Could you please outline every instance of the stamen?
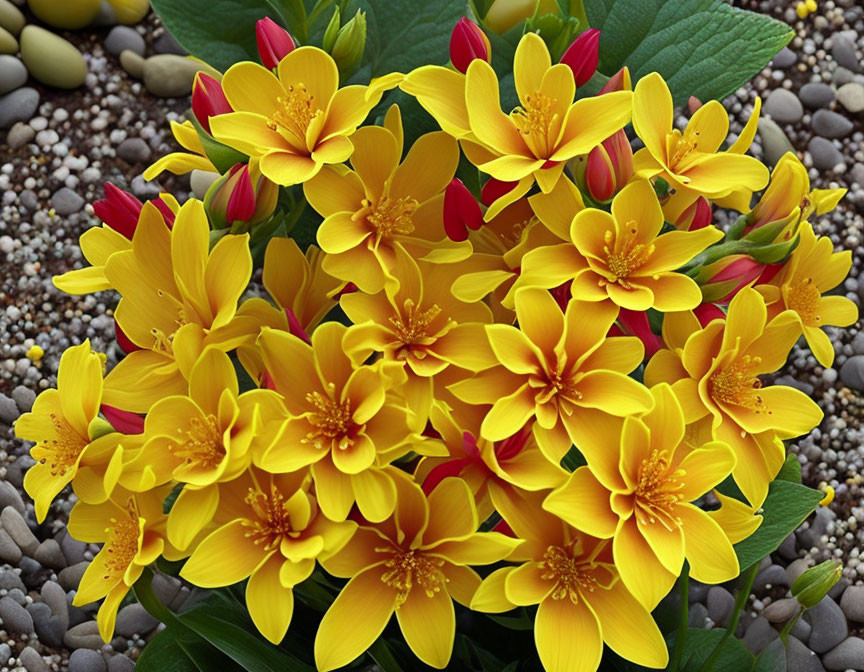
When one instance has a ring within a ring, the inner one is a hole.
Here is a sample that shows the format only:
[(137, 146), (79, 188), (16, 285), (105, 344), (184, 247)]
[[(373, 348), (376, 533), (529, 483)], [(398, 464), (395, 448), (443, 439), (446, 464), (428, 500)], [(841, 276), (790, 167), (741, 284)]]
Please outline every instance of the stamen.
[(342, 403), (326, 398), (318, 392), (306, 394), (306, 399), (316, 410), (308, 415), (309, 421), (316, 429), (308, 434), (301, 442), (310, 443), (317, 449), (327, 449), (335, 447), (341, 450), (345, 450), (353, 446), (354, 440), (352, 434), (356, 427), (352, 419), (352, 412), (348, 401)]
[(55, 431), (55, 438), (42, 440), (31, 450), (31, 456), (42, 464), (48, 465), (52, 477), (64, 476), (75, 464), (84, 448), (88, 445), (89, 441), (72, 428), (66, 419), (51, 413), (50, 418)]
[(653, 243), (649, 245), (636, 242), (638, 230), (635, 222), (631, 221), (627, 223), (628, 233), (617, 239), (613, 231), (606, 231), (604, 238), (604, 252), (607, 257), (607, 267), (611, 275), (610, 282), (619, 284), (626, 289), (632, 288), (626, 279), (644, 264), (654, 252), (655, 247)]
[(400, 318), (392, 316), (388, 318), (399, 341), (404, 345), (408, 346), (418, 344), (428, 345), (430, 343), (421, 343), (428, 337), (427, 328), (441, 312), (440, 307), (435, 304), (424, 310), (420, 310), (413, 300), (407, 298), (403, 305), (403, 314)]
[(285, 496), (272, 483), (269, 495), (259, 489), (250, 488), (244, 502), (251, 507), (258, 520), (244, 520), (243, 525), (249, 529), (244, 536), (252, 540), (254, 544), (262, 546), (269, 551), (279, 546), (283, 537), (290, 534), (293, 530)]
[(284, 97), (278, 97), (276, 102), (279, 107), (268, 119), (267, 124), (268, 128), (275, 131), (281, 129), (292, 134), (301, 142), (305, 142), (306, 132), (313, 119), (322, 112), (315, 102), (315, 97), (309, 93), (304, 83), (296, 83), (288, 86)]
[(636, 506), (635, 513), (639, 522), (645, 524), (658, 522), (670, 531), (681, 525), (681, 518), (675, 514), (675, 507), (684, 499), (680, 491), (683, 487), (684, 471), (680, 469), (670, 472), (670, 463), (668, 454), (664, 451), (652, 450), (649, 457), (642, 460), (639, 472), (639, 480), (635, 493)]
[(711, 396), (717, 401), (737, 406), (748, 408), (758, 413), (763, 412), (772, 413), (765, 407), (759, 391), (763, 383), (750, 372), (761, 364), (761, 357), (745, 355), (736, 359), (728, 366), (713, 375), (709, 382)]
[(366, 198), (363, 202), (363, 209), (354, 214), (354, 218), (365, 216), (368, 223), (376, 232), (378, 241), (383, 238), (388, 239), (396, 235), (408, 235), (414, 231), (413, 217), (419, 205), (415, 199), (408, 197), (402, 197), (393, 199), (385, 195), (381, 200), (374, 204)]
[(787, 306), (798, 314), (807, 326), (819, 326), (820, 318), (819, 314), (821, 306), (821, 292), (810, 277), (802, 279), (788, 288), (786, 300)]
[(415, 585), (422, 589), (429, 598), (433, 597), (440, 592), (448, 580), (441, 571), (444, 564), (444, 559), (426, 555), (418, 550), (406, 550), (396, 547), (375, 548), (377, 552), (394, 553), (393, 558), (386, 562), (385, 566), (388, 570), (380, 578), (384, 583), (398, 591), (396, 604), (397, 608), (404, 604), (411, 590)]
[(559, 600), (568, 598), (576, 605), (584, 592), (594, 592), (600, 585), (591, 572), (592, 566), (590, 562), (579, 562), (572, 555), (572, 551), (558, 546), (549, 546), (545, 551), (541, 565), (541, 578), (555, 582), (555, 586), (551, 594), (552, 599)]
[(226, 455), (226, 451), (222, 441), (222, 434), (217, 419), (214, 415), (210, 414), (202, 419), (195, 417), (190, 420), (191, 428), (183, 434), (186, 439), (173, 445), (170, 452), (189, 465), (195, 465), (207, 470), (215, 469), (222, 461)]
[(525, 141), (538, 158), (547, 158), (551, 153), (551, 144), (550, 140), (554, 126), (560, 117), (555, 109), (556, 100), (539, 91), (525, 97), (522, 106), (516, 108), (510, 113), (510, 117), (518, 130), (523, 136)]
[(130, 499), (127, 505), (127, 516), (119, 520), (112, 517), (110, 521), (110, 525), (106, 530), (107, 537), (104, 548), (106, 552), (104, 559), (104, 579), (120, 581), (137, 554), (140, 534), (139, 517), (134, 501)]

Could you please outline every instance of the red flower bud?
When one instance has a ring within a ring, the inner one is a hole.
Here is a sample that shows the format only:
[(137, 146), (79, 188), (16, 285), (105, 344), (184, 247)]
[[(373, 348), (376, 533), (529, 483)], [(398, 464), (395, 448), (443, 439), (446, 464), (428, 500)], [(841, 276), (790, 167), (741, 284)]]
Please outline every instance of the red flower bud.
[(205, 131), (210, 132), (209, 118), (233, 112), (232, 108), (229, 104), (219, 81), (202, 72), (198, 72), (194, 82), (192, 96), (192, 109), (196, 118)]
[(664, 344), (661, 337), (653, 332), (651, 329), (647, 313), (643, 311), (635, 311), (622, 308), (619, 313), (618, 321), (625, 333), (638, 337), (642, 342), (645, 348), (645, 357), (650, 358), (659, 350), (663, 348)]
[(277, 67), (280, 61), (296, 47), (296, 43), (290, 34), (271, 19), (265, 18), (258, 21), (256, 25), (256, 40), (260, 58), (264, 66), (270, 69)]
[(617, 91), (632, 90), (632, 85), (629, 70), (626, 66), (619, 70), (616, 74), (611, 77), (598, 93), (600, 95)]
[(517, 182), (506, 182), (490, 177), (481, 189), (481, 201), (484, 205), (489, 206), (494, 202), (517, 186)]
[(173, 228), (175, 218), (175, 214), (166, 201), (159, 197), (159, 198), (149, 201), (151, 203), (158, 209), (169, 229)]
[(248, 165), (237, 164), (231, 170), (232, 174), (237, 176), (232, 187), (226, 208), (226, 219), (229, 224), (239, 221), (244, 222), (251, 220), (256, 211), (256, 194), (249, 173)]
[(734, 254), (723, 258), (702, 268), (696, 278), (702, 290), (704, 300), (711, 303), (726, 304), (743, 288), (752, 284), (766, 272), (766, 266), (745, 254)]
[(286, 307), (285, 311), (289, 326), (289, 332), (307, 343), (311, 344), (311, 340), (309, 336), (292, 309)]
[(576, 85), (582, 86), (589, 81), (596, 71), (599, 58), (599, 47), (600, 31), (596, 29), (589, 29), (580, 34), (571, 44), (561, 57), (560, 62), (569, 66), (573, 72)]
[(120, 327), (118, 323), (115, 320), (115, 334), (118, 344), (124, 353), (128, 354), (134, 351), (140, 350), (142, 349), (133, 342), (131, 340)]
[(472, 61), (479, 58), (487, 62), (491, 60), (491, 45), (486, 35), (476, 24), (463, 16), (457, 23), (451, 33), (450, 46), (450, 58), (454, 67), (464, 74)]
[(93, 208), (96, 216), (111, 228), (131, 240), (135, 231), (143, 204), (135, 196), (118, 188), (107, 182), (104, 186), (105, 199), (94, 203)]
[(468, 229), (477, 230), (484, 225), (483, 214), (478, 203), (472, 194), (458, 178), (453, 178), (445, 191), (443, 210), (444, 229), (450, 239), (457, 242), (467, 240), (468, 236)]
[(694, 231), (705, 227), (711, 224), (712, 218), (712, 208), (709, 202), (703, 196), (699, 196), (695, 202), (682, 212), (675, 224), (676, 228), (683, 231)]
[(629, 181), (633, 174), (633, 156), (632, 149), (625, 133), (622, 129), (593, 149), (588, 156), (585, 175), (586, 185), (591, 195), (595, 200), (603, 202), (610, 200)]
[(694, 313), (703, 328), (716, 319), (721, 319), (725, 320), (726, 314), (719, 305), (711, 303), (703, 303), (694, 309)]
[(144, 430), (144, 417), (138, 414), (132, 412), (119, 409), (108, 405), (102, 404), (100, 410), (106, 419), (116, 431), (129, 435), (134, 434), (141, 434)]

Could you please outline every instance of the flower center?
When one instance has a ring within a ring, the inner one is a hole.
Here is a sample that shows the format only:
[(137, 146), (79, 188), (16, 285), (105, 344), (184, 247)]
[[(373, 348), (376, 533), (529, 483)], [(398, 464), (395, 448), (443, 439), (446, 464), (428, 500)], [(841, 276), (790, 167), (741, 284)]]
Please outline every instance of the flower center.
[(698, 140), (699, 132), (681, 134), (681, 130), (675, 129), (666, 136), (668, 163), (669, 168), (674, 172), (686, 167), (685, 163), (692, 153), (698, 152)]
[(337, 447), (341, 450), (349, 449), (354, 443), (351, 434), (355, 427), (349, 402), (340, 403), (325, 397), (317, 392), (306, 394), (306, 399), (316, 410), (308, 414), (308, 420), (314, 428), (301, 442), (310, 443), (317, 449), (323, 449)]
[(149, 331), (153, 337), (154, 342), (151, 348), (155, 351), (163, 353), (173, 357), (173, 342), (176, 331), (188, 323), (186, 310), (182, 303), (176, 299), (173, 295), (160, 289), (157, 292), (157, 296), (161, 299), (165, 300), (170, 304), (168, 307), (160, 306), (160, 310), (164, 310), (166, 314), (175, 314), (173, 330), (166, 334), (164, 331), (158, 328), (153, 328)]
[(55, 433), (54, 439), (44, 440), (36, 445), (31, 452), (32, 456), (42, 464), (48, 466), (52, 477), (64, 476), (76, 463), (81, 453), (88, 444), (88, 440), (82, 436), (63, 418), (51, 413), (50, 417)]
[(540, 565), (542, 571), (541, 578), (555, 582), (555, 586), (551, 594), (552, 599), (558, 600), (569, 598), (574, 604), (578, 603), (582, 591), (592, 592), (600, 586), (592, 571), (591, 563), (577, 561), (572, 555), (572, 551), (558, 546), (549, 546), (546, 550)]
[(709, 382), (711, 395), (716, 401), (747, 408), (759, 412), (766, 410), (759, 392), (762, 383), (751, 371), (761, 363), (761, 357), (752, 357), (748, 355), (744, 355), (713, 375)]
[(537, 158), (548, 158), (552, 150), (550, 139), (554, 125), (558, 120), (559, 116), (555, 108), (556, 99), (552, 98), (541, 92), (536, 92), (526, 96), (522, 106), (516, 108), (510, 113), (510, 117), (525, 141)]
[(226, 455), (226, 451), (222, 441), (222, 435), (216, 416), (209, 414), (203, 418), (195, 417), (190, 420), (190, 428), (185, 434), (185, 440), (176, 444), (172, 448), (172, 453), (188, 465), (194, 465), (206, 470), (215, 469), (222, 461)]
[(408, 235), (414, 231), (413, 217), (419, 205), (415, 199), (408, 197), (392, 198), (385, 196), (373, 205), (367, 198), (363, 202), (364, 207), (357, 215), (365, 215), (367, 222), (376, 231), (378, 240), (382, 238), (390, 238), (395, 235)]
[(384, 564), (387, 570), (381, 577), (382, 582), (398, 591), (396, 603), (397, 608), (405, 602), (411, 590), (415, 585), (422, 589), (429, 598), (433, 597), (440, 592), (447, 581), (441, 570), (444, 564), (444, 559), (426, 555), (418, 550), (406, 550), (396, 547), (374, 549), (379, 552), (393, 553), (393, 557)]
[(312, 120), (320, 114), (321, 110), (317, 106), (314, 95), (310, 94), (303, 83), (296, 83), (288, 86), (285, 91), (285, 95), (277, 98), (277, 110), (268, 118), (267, 125), (271, 130), (283, 130), (295, 136), (300, 141), (305, 143), (306, 132)]
[(821, 305), (821, 292), (811, 278), (804, 278), (797, 283), (789, 287), (786, 302), (788, 307), (797, 313), (805, 324), (811, 325), (820, 321), (819, 313)]
[(604, 252), (607, 257), (606, 265), (610, 276), (608, 280), (613, 283), (617, 283), (626, 289), (632, 288), (627, 278), (645, 264), (655, 249), (653, 244), (648, 245), (641, 243), (637, 243), (637, 230), (636, 223), (632, 221), (627, 224), (628, 233), (619, 240), (612, 231), (606, 231), (604, 238)]
[(683, 488), (682, 478), (686, 472), (679, 469), (669, 473), (670, 464), (668, 454), (664, 451), (652, 450), (651, 455), (642, 461), (639, 472), (639, 480), (635, 492), (635, 514), (640, 523), (645, 524), (658, 522), (667, 529), (671, 530), (681, 525), (680, 518), (674, 514), (675, 507), (683, 500), (679, 491)]
[(418, 344), (428, 345), (433, 339), (428, 339), (428, 327), (442, 310), (435, 303), (429, 308), (422, 310), (410, 299), (406, 299), (403, 305), (403, 314), (397, 317), (392, 316), (388, 318), (391, 324), (399, 342), (408, 346)]
[(139, 519), (134, 503), (130, 500), (127, 506), (128, 516), (121, 519), (110, 518), (110, 527), (106, 528), (107, 538), (105, 549), (107, 556), (104, 561), (105, 580), (118, 580), (122, 578), (128, 568), (132, 563), (138, 551), (140, 532)]
[(531, 387), (539, 388), (534, 400), (540, 404), (545, 404), (554, 398), (558, 404), (568, 414), (572, 413), (572, 407), (584, 396), (577, 389), (573, 373), (561, 371), (556, 369), (545, 376), (533, 376), (528, 380)]
[(244, 501), (255, 513), (257, 520), (244, 520), (242, 524), (250, 530), (244, 535), (252, 540), (254, 544), (262, 546), (268, 551), (272, 550), (278, 546), (282, 538), (293, 531), (285, 497), (275, 486), (271, 485), (269, 495), (261, 490), (250, 488)]

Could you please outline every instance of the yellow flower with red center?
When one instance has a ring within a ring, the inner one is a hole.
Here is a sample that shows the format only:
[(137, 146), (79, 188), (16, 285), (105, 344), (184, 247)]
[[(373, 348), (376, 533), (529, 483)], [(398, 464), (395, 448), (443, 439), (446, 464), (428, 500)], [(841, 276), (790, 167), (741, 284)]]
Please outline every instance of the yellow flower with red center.
[(793, 311), (784, 311), (769, 322), (764, 299), (754, 289), (744, 288), (731, 300), (726, 320), (716, 319), (703, 328), (691, 312), (667, 314), (664, 319), (663, 336), (668, 349), (659, 350), (652, 358), (645, 369), (645, 383), (650, 386), (664, 381), (671, 384), (681, 404), (687, 424), (697, 422), (709, 425), (713, 438), (729, 444), (738, 459), (732, 473), (740, 489), (754, 507), (764, 501), (770, 481), (776, 476), (786, 456), (782, 440), (806, 434), (821, 421), (823, 414), (819, 406), (803, 393), (793, 388), (781, 385), (763, 386), (759, 376), (777, 371), (785, 362), (790, 349), (800, 334), (800, 323)]
[(470, 606), (473, 610), (495, 613), (508, 611), (516, 606), (539, 605), (534, 622), (534, 637), (540, 660), (546, 672), (595, 672), (600, 664), (604, 644), (626, 659), (641, 666), (663, 669), (668, 661), (668, 652), (661, 633), (648, 610), (631, 594), (620, 578), (612, 557), (612, 550), (609, 540), (601, 540), (580, 532), (540, 508), (543, 495), (538, 492), (495, 498), (496, 508), (519, 539), (525, 540), (507, 559), (521, 564), (498, 569), (488, 576), (475, 594)]
[(800, 329), (817, 361), (824, 367), (830, 367), (834, 360), (834, 346), (821, 327), (830, 326), (847, 327), (858, 319), (859, 310), (852, 301), (844, 296), (822, 296), (841, 283), (848, 274), (852, 263), (851, 250), (834, 253), (834, 246), (830, 238), (824, 236), (817, 239), (809, 222), (803, 222), (799, 229), (800, 237), (799, 243), (781, 271), (768, 284), (755, 287), (767, 301), (769, 319), (786, 310), (792, 310), (800, 323)]
[(307, 474), (268, 474), (256, 469), (251, 469), (239, 478), (220, 485), (220, 497), (225, 503), (217, 512), (215, 520), (218, 527), (199, 543), (181, 571), (181, 576), (195, 585), (210, 588), (232, 585), (248, 578), (245, 595), (247, 608), (256, 627), (270, 641), (277, 644), (284, 638), (293, 615), (293, 587), (307, 579), (314, 570), (316, 559), (323, 560), (340, 550), (351, 537), (356, 527), (353, 521), (333, 522), (322, 515), (315, 498), (302, 487)]
[(295, 49), (282, 59), (277, 68), (277, 74), (260, 65), (250, 62), (240, 62), (230, 67), (221, 80), (224, 93), (234, 112), (210, 118), (211, 132), (217, 140), (252, 157), (260, 157), (260, 168), (263, 175), (279, 185), (299, 184), (313, 177), (324, 165), (341, 163), (351, 155), (354, 148), (349, 138), (377, 103), (385, 90), (396, 84), (401, 76), (390, 76), (380, 79), (368, 86), (355, 85), (339, 88), (339, 74), (336, 64), (328, 53), (310, 45)]
[(322, 567), (335, 576), (350, 579), (322, 619), (315, 641), (315, 659), (319, 672), (328, 672), (348, 664), (364, 652), (381, 634), (394, 612), (404, 638), (414, 653), (425, 663), (439, 669), (445, 668), (450, 660), (455, 634), (454, 600), (465, 606), (469, 604), (481, 579), (469, 565), (487, 565), (504, 559), (520, 542), (496, 532), (478, 532), (479, 522), (473, 498), (466, 483), (458, 479), (445, 479), (427, 497), (405, 474), (394, 477), (399, 494), (394, 516), (374, 526), (361, 526), (341, 552), (321, 561)]
[(77, 503), (70, 514), (68, 526), (70, 535), (77, 540), (89, 543), (104, 543), (102, 548), (84, 572), (73, 600), (73, 605), (81, 606), (104, 598), (96, 616), (100, 635), (106, 643), (112, 639), (119, 606), (146, 566), (154, 562), (161, 555), (172, 556), (171, 549), (166, 546), (165, 537), (166, 516), (163, 512), (163, 502), (172, 487), (166, 486), (143, 493), (130, 493), (118, 488), (109, 499), (100, 504)]
[(29, 452), (36, 463), (25, 473), (24, 490), (34, 499), (37, 522), (43, 521), (54, 498), (71, 482), (79, 497), (93, 503), (104, 501), (116, 484), (122, 469), (123, 449), (120, 444), (136, 445), (137, 440), (112, 431), (110, 425), (99, 418), (103, 389), (103, 361), (92, 349), (88, 339), (82, 344), (68, 348), (61, 357), (57, 378), (57, 389), (46, 390), (37, 397), (31, 411), (22, 415), (15, 423), (15, 433), (18, 438), (37, 442)]
[(466, 242), (456, 243), (445, 237), (442, 219), (445, 188), (453, 178), (459, 159), (458, 144), (442, 132), (429, 133), (419, 137), (402, 161), (403, 139), (401, 117), (398, 107), (394, 106), (387, 114), (384, 127), (370, 126), (360, 128), (352, 138), (355, 148), (351, 158), (352, 171), (343, 166), (327, 167), (303, 186), (308, 203), (325, 218), (317, 233), (318, 244), (326, 254), (322, 268), (329, 274), (346, 282), (352, 282), (363, 292), (374, 293), (383, 289), (386, 275), (395, 265), (396, 247), (403, 247), (415, 258), (438, 262), (462, 261), (470, 256), (471, 246)]
[(736, 578), (739, 572), (737, 556), (723, 528), (706, 513), (691, 503), (703, 496), (730, 474), (735, 464), (735, 455), (722, 441), (693, 446), (686, 441), (683, 411), (670, 386), (661, 384), (651, 389), (655, 402), (653, 410), (640, 418), (628, 417), (614, 426), (609, 422), (587, 442), (579, 444), (589, 466), (578, 468), (565, 483), (546, 498), (543, 507), (577, 529), (599, 538), (611, 538), (614, 563), (627, 589), (648, 609), (653, 609), (672, 588), (687, 558), (692, 578), (705, 583), (716, 584)]
[(636, 337), (606, 337), (618, 313), (617, 307), (608, 302), (593, 303), (572, 299), (563, 314), (554, 298), (546, 290), (524, 287), (515, 293), (515, 306), (519, 328), (503, 324), (487, 325), (486, 330), (494, 357), (491, 367), (449, 388), (459, 399), (470, 404), (493, 404), (482, 422), (481, 436), (490, 441), (499, 441), (515, 434), (532, 421), (534, 435), (542, 451), (553, 462), (558, 463), (573, 443), (579, 444), (597, 415), (625, 416), (650, 410), (653, 400), (647, 388), (627, 375), (642, 361), (645, 348)]
[(625, 187), (612, 201), (611, 213), (591, 208), (578, 211), (570, 226), (568, 243), (538, 248), (525, 255), (518, 285), (551, 288), (572, 280), (571, 292), (574, 297), (587, 301), (610, 301), (623, 308), (640, 311), (652, 308), (665, 312), (694, 309), (702, 300), (700, 289), (693, 279), (676, 271), (713, 243), (723, 237), (723, 233), (711, 225), (695, 231), (671, 231), (661, 235), (664, 219), (661, 207), (649, 182), (640, 179)]
[(142, 218), (133, 236), (131, 249), (112, 254), (105, 265), (105, 276), (122, 297), (114, 314), (118, 324), (133, 343), (141, 349), (128, 354), (108, 375), (105, 382), (105, 403), (128, 411), (146, 412), (153, 403), (166, 396), (185, 394), (191, 369), (204, 349), (210, 345), (229, 351), (245, 338), (243, 330), (232, 324), (239, 298), (246, 289), (252, 268), (247, 235), (225, 235), (210, 249), (210, 229), (201, 201), (191, 199), (178, 212), (173, 229), (169, 230), (161, 219)]
[(545, 194), (551, 191), (561, 176), (566, 161), (589, 151), (627, 124), (630, 119), (632, 92), (618, 91), (574, 101), (576, 87), (572, 70), (565, 64), (552, 64), (548, 49), (540, 35), (529, 32), (521, 38), (514, 57), (513, 72), (520, 105), (508, 115), (501, 111), (498, 78), (491, 66), (480, 58), (472, 61), (465, 75), (439, 66), (423, 66), (408, 74), (400, 87), (416, 99), (438, 122), (442, 129), (460, 140), (466, 155), (480, 170), (499, 180), (518, 183), (515, 187), (493, 203), (486, 214), (487, 220), (527, 193), (535, 182)]

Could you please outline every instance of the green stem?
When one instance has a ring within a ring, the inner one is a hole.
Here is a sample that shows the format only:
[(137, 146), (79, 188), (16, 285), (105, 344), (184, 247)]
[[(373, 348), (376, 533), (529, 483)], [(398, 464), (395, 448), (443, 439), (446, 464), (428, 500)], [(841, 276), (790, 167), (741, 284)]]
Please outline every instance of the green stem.
[(139, 602), (150, 615), (166, 625), (171, 624), (180, 623), (176, 617), (158, 598), (152, 588), (153, 571), (149, 568), (145, 568), (140, 578), (135, 583), (133, 587), (133, 591)]
[(674, 648), (669, 667), (668, 668), (670, 672), (678, 672), (681, 664), (689, 622), (689, 564), (685, 563), (683, 567), (683, 572), (680, 578), (680, 587), (681, 605), (678, 628), (676, 635)]
[(784, 626), (780, 632), (780, 638), (784, 645), (785, 646), (788, 642), (788, 637), (792, 629), (804, 613), (805, 609), (800, 607), (795, 616), (788, 621)]
[(711, 671), (725, 644), (729, 637), (733, 636), (738, 624), (741, 615), (749, 597), (757, 573), (759, 568), (759, 563), (754, 563), (747, 571), (744, 577), (744, 584), (739, 588), (737, 592), (731, 621), (723, 636), (708, 658), (699, 669), (698, 672), (709, 672)]

